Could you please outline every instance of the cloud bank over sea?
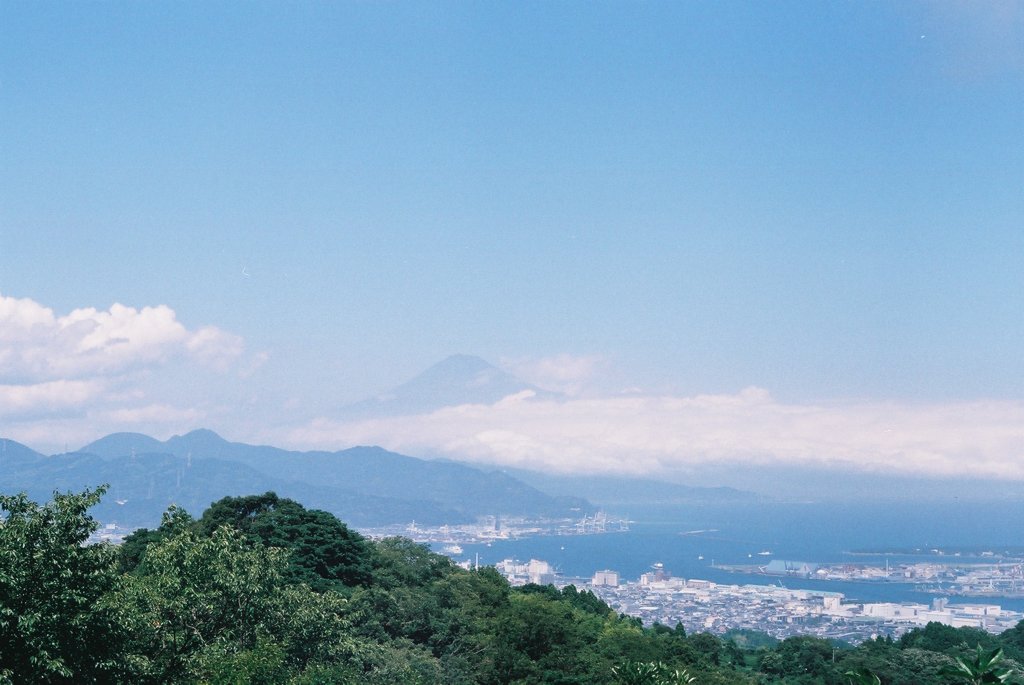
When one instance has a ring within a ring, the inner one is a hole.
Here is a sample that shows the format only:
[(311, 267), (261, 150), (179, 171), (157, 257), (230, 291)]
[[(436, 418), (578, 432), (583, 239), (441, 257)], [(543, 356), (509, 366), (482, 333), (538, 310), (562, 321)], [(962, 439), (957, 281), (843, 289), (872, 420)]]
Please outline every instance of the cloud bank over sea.
[(866, 402), (805, 405), (779, 402), (763, 389), (751, 387), (734, 394), (685, 397), (639, 395), (558, 401), (534, 399), (528, 391), (493, 404), (450, 406), (427, 414), (347, 422), (320, 418), (287, 434), (290, 444), (323, 448), (341, 444), (376, 444), (402, 452), (439, 454), (472, 461), (567, 473), (577, 471), (639, 475), (678, 472), (709, 464), (809, 466), (910, 475), (1023, 479), (1024, 475), (1024, 403), (988, 401), (914, 405), (891, 402)]
[(611, 395), (596, 390), (612, 361), (598, 354), (503, 358), (507, 376), (477, 358), (468, 358), (472, 373), (464, 386), (480, 393), (482, 384), (500, 377), (503, 389), (521, 382), (523, 391), (493, 395), (497, 400), (452, 402), (453, 379), (447, 378), (445, 405), (394, 415), (354, 415), (316, 411), (267, 390), (259, 372), (270, 357), (267, 352), (249, 352), (242, 337), (212, 325), (187, 326), (168, 305), (87, 307), (60, 314), (34, 300), (0, 295), (0, 414), (3, 436), (55, 451), (67, 443), (76, 446), (113, 431), (140, 431), (163, 438), (199, 427), (212, 427), (236, 440), (271, 443), (298, 449), (339, 449), (357, 445), (375, 445), (416, 456), (434, 455), (474, 462), (549, 471), (639, 475), (682, 475), (703, 467), (787, 467), (915, 476), (1024, 480), (1024, 402), (1003, 399), (917, 403), (891, 400), (779, 401), (765, 388), (749, 387), (734, 393), (678, 395), (631, 390)]

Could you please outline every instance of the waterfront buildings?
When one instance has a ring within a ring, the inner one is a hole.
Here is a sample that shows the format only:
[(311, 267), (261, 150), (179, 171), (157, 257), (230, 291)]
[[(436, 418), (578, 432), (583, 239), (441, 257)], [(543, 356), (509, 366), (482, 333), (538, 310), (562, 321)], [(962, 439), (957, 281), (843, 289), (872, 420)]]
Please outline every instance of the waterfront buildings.
[(557, 587), (572, 584), (590, 590), (617, 611), (643, 620), (645, 624), (682, 625), (689, 632), (725, 633), (734, 629), (758, 630), (780, 638), (804, 634), (844, 640), (855, 643), (881, 635), (897, 636), (912, 628), (934, 622), (956, 627), (969, 626), (997, 633), (1015, 626), (1024, 616), (1005, 610), (995, 603), (950, 603), (944, 598), (937, 599), (931, 606), (917, 603), (873, 603), (847, 602), (843, 594), (835, 592), (786, 588), (779, 585), (719, 584), (709, 580), (674, 577), (662, 564), (656, 564), (636, 581), (623, 582), (617, 572), (608, 569), (595, 572), (590, 579), (569, 579), (555, 576), (548, 563), (534, 559), (525, 564), (508, 559), (495, 566), (514, 584), (553, 582)]
[(524, 585), (528, 583), (541, 584), (554, 584), (557, 578), (554, 571), (548, 562), (534, 559), (524, 563), (511, 559), (506, 559), (495, 565), (496, 569), (506, 577), (511, 585), (515, 586)]
[(619, 584), (619, 575), (616, 571), (606, 570), (596, 571), (591, 580), (591, 585), (595, 587), (617, 587)]

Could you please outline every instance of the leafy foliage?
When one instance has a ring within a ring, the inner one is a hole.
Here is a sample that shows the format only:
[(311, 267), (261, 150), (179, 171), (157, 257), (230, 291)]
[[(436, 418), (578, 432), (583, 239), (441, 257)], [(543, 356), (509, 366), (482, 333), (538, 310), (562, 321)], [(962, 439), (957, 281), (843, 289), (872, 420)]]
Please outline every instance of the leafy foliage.
[(106, 489), (102, 487), (82, 494), (55, 494), (52, 501), (42, 506), (30, 501), (26, 495), (0, 496), (0, 511), (4, 512), (0, 526), (0, 678), (23, 683), (76, 683), (105, 682), (123, 675), (124, 665), (120, 648), (123, 634), (114, 616), (100, 601), (116, 582), (115, 553), (108, 545), (83, 545), (98, 524), (87, 514), (88, 509), (97, 503)]
[(618, 685), (689, 685), (697, 682), (697, 678), (689, 673), (686, 669), (673, 669), (660, 662), (628, 662), (620, 666), (613, 667), (612, 671)]
[(332, 516), (270, 494), (219, 499), (198, 519), (172, 506), (157, 529), (137, 531), (119, 548), (83, 544), (96, 525), (87, 512), (102, 496), (102, 490), (60, 495), (41, 507), (22, 495), (0, 497), (0, 683), (324, 683), (384, 685), (614, 685), (618, 684), (785, 685), (815, 684), (936, 685), (1009, 682), (1020, 669), (1013, 657), (1024, 649), (1024, 623), (1000, 636), (931, 623), (896, 640), (881, 638), (850, 647), (803, 635), (779, 642), (755, 631), (737, 631), (723, 638), (662, 625), (644, 627), (638, 619), (619, 615), (589, 591), (535, 585), (513, 588), (492, 568), (466, 572), (423, 546), (401, 538), (368, 542)]
[(915, 647), (931, 651), (942, 652), (960, 648), (973, 649), (980, 647), (987, 649), (993, 649), (996, 643), (995, 637), (979, 629), (967, 627), (956, 628), (936, 622), (930, 622), (923, 628), (918, 628), (905, 633), (899, 640), (900, 646), (904, 648)]
[(955, 665), (945, 670), (945, 674), (951, 677), (954, 681), (968, 685), (982, 685), (986, 683), (1004, 683), (1013, 675), (1012, 670), (999, 663), (1003, 660), (1003, 648), (997, 648), (991, 651), (986, 651), (979, 645), (974, 654), (969, 657), (957, 657)]
[(845, 674), (849, 681), (850, 685), (881, 685), (881, 681), (878, 675), (865, 668), (848, 671)]
[(287, 575), (292, 581), (303, 582), (318, 590), (366, 584), (371, 576), (368, 561), (370, 554), (364, 538), (327, 512), (307, 509), (293, 500), (280, 498), (272, 491), (262, 495), (243, 497), (226, 497), (212, 504), (197, 523), (198, 531), (209, 536), (221, 526), (229, 525), (262, 542), (265, 546), (286, 549), (291, 552)]

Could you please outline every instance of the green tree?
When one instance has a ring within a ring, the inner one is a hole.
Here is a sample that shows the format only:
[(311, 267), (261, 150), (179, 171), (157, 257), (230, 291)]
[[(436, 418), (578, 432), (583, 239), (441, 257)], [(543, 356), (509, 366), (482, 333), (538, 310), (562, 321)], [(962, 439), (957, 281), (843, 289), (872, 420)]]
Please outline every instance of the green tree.
[(561, 596), (575, 608), (585, 612), (604, 617), (615, 613), (605, 602), (588, 590), (580, 591), (573, 585), (568, 585), (561, 589)]
[(280, 681), (280, 669), (299, 672), (312, 662), (356, 661), (365, 656), (350, 635), (343, 615), (345, 600), (334, 593), (319, 595), (305, 586), (288, 583), (288, 551), (261, 545), (231, 526), (221, 526), (209, 538), (165, 520), (165, 525), (177, 532), (148, 548), (136, 573), (123, 578), (122, 586), (111, 601), (132, 629), (134, 658), (139, 667), (139, 678), (159, 682), (190, 681), (242, 669), (270, 682)]
[(833, 662), (836, 652), (834, 646), (826, 640), (810, 636), (798, 636), (785, 639), (774, 649), (765, 653), (760, 668), (763, 673), (783, 678), (786, 683), (801, 683), (829, 685), (843, 683), (843, 678)]
[(610, 663), (622, 668), (631, 668), (629, 664), (653, 663), (659, 660), (675, 662), (679, 661), (680, 653), (679, 647), (683, 646), (683, 657), (687, 663), (696, 663), (697, 655), (686, 644), (685, 638), (674, 638), (673, 633), (663, 626), (645, 630), (629, 621), (624, 621), (612, 616), (604, 620), (597, 647), (602, 656)]
[(372, 554), (371, 584), (386, 589), (401, 587), (416, 588), (424, 587), (459, 570), (447, 557), (431, 552), (427, 546), (412, 541), (406, 538), (392, 537), (377, 541)]
[(673, 668), (661, 662), (627, 662), (611, 669), (617, 685), (689, 685), (699, 680), (685, 669)]
[(201, 656), (201, 669), (204, 674), (204, 681), (212, 685), (274, 685), (288, 679), (289, 673), (286, 663), (286, 655), (282, 645), (262, 635), (253, 646), (240, 650), (234, 645), (224, 642), (215, 643), (205, 650)]
[(881, 679), (869, 669), (864, 668), (845, 672), (849, 685), (881, 685)]
[(172, 535), (195, 525), (194, 519), (182, 508), (172, 505), (162, 517), (161, 525), (155, 530), (144, 528), (137, 529), (127, 536), (117, 548), (118, 560), (118, 568), (121, 573), (127, 573), (134, 572), (139, 566), (144, 558), (146, 550), (151, 546), (166, 539)]
[(123, 677), (126, 665), (121, 658), (122, 630), (114, 614), (100, 600), (116, 583), (115, 554), (109, 546), (84, 544), (98, 525), (88, 513), (106, 491), (106, 486), (76, 494), (55, 494), (51, 502), (41, 506), (24, 495), (0, 496), (0, 675), (0, 679), (22, 683), (87, 683), (108, 682)]
[(955, 662), (953, 658), (941, 653), (918, 648), (910, 648), (890, 651), (880, 663), (872, 661), (869, 666), (889, 685), (939, 685), (948, 683), (948, 679), (942, 675), (944, 670)]
[(159, 530), (153, 530), (145, 528), (139, 528), (124, 538), (117, 550), (117, 567), (119, 572), (126, 573), (134, 571), (140, 564), (148, 547), (164, 539), (165, 535)]
[(991, 651), (984, 649), (979, 645), (970, 657), (957, 657), (955, 665), (945, 670), (945, 674), (956, 682), (968, 685), (982, 685), (988, 683), (1005, 683), (1014, 675), (1013, 670), (1006, 667), (1000, 663), (1003, 659), (1003, 651), (1001, 647)]
[(705, 632), (691, 635), (687, 637), (687, 642), (694, 650), (698, 656), (698, 660), (697, 664), (704, 668), (709, 668), (721, 664), (722, 650), (722, 641), (716, 636)]
[(577, 610), (561, 598), (554, 600), (540, 593), (525, 594), (514, 592), (509, 595), (509, 602), (499, 616), (495, 638), (497, 647), (495, 656), (496, 678), (499, 682), (580, 683), (596, 683), (607, 677), (609, 665), (595, 653), (594, 647), (597, 643), (605, 623), (600, 617)]
[(627, 662), (612, 667), (612, 673), (615, 679), (616, 685), (656, 685), (659, 670), (657, 662)]
[(997, 645), (997, 638), (978, 628), (964, 627), (958, 628), (936, 622), (930, 622), (923, 628), (916, 628), (904, 634), (899, 641), (900, 648), (915, 647), (948, 654), (956, 656), (968, 649), (974, 649), (979, 646), (989, 650), (994, 649)]
[(295, 501), (278, 497), (273, 491), (260, 495), (223, 498), (212, 504), (195, 524), (201, 535), (211, 535), (221, 526), (230, 525), (268, 546), (288, 549), (291, 553), (286, 573), (290, 581), (306, 583), (318, 591), (363, 585), (370, 581), (371, 549), (365, 539), (328, 512), (307, 509)]
[(1007, 657), (1020, 661), (1024, 660), (1024, 619), (1014, 627), (1005, 631), (998, 636), (998, 642), (1002, 646)]

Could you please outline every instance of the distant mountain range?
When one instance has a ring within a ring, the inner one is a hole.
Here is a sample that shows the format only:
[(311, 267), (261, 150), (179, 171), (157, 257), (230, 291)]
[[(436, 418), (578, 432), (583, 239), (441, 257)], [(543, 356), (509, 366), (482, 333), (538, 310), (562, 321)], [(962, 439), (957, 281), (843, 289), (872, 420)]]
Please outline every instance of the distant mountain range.
[[(464, 523), (485, 515), (578, 516), (597, 510), (591, 501), (614, 508), (634, 503), (667, 504), (755, 500), (757, 495), (727, 488), (698, 488), (651, 480), (584, 475), (562, 476), (406, 456), (377, 447), (355, 447), (343, 450), (302, 452), (231, 442), (208, 430), (198, 430), (163, 441), (138, 433), (114, 433), (70, 453), (46, 456), (12, 440), (0, 440), (0, 493), (26, 491), (39, 502), (49, 499), (53, 491), (79, 490), (109, 482), (110, 491), (94, 512), (99, 520), (130, 525), (154, 526), (168, 506), (176, 503), (197, 516), (213, 501), (229, 495), (257, 494), (270, 490), (314, 508), (326, 510), (359, 527), (416, 521), (425, 524)], [(463, 404), (490, 404), (526, 390), (541, 398), (558, 399), (558, 394), (537, 388), (472, 355), (455, 355), (440, 362), (418, 376), (383, 395), (343, 408), (340, 418), (363, 418), (417, 414)]]
[(166, 507), (174, 503), (197, 515), (213, 501), (229, 495), (255, 494), (271, 490), (311, 507), (329, 511), (355, 526), (367, 526), (414, 521), (431, 524), (468, 522), (485, 515), (578, 516), (595, 508), (582, 498), (550, 496), (506, 474), (449, 462), (421, 460), (375, 447), (356, 447), (335, 452), (299, 452), (227, 441), (211, 431), (198, 430), (163, 441), (137, 433), (115, 433), (71, 453), (46, 456), (14, 441), (0, 439), (0, 492), (26, 491), (36, 500), (48, 500), (53, 491), (78, 490), (109, 482), (111, 490), (94, 512), (97, 519), (132, 525), (155, 526)]

